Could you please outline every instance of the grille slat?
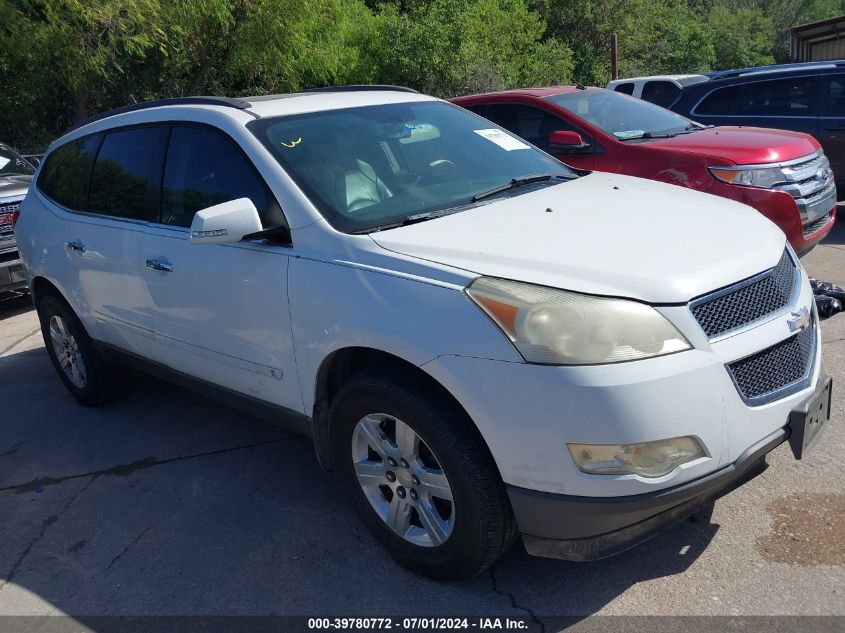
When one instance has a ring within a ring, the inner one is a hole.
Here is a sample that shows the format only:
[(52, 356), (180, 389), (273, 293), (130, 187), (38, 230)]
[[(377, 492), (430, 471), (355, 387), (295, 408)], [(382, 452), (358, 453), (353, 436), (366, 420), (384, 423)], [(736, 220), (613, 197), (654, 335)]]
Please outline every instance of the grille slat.
[(728, 364), (727, 368), (733, 379), (740, 394), (747, 400), (759, 400), (792, 386), (796, 389), (801, 388), (802, 381), (808, 376), (813, 358), (815, 327), (809, 327), (795, 335), (770, 347), (738, 361)]
[(831, 220), (832, 212), (829, 213), (803, 226), (802, 229), (803, 234), (805, 237), (811, 235), (816, 232), (822, 229)]
[(712, 339), (760, 320), (782, 310), (788, 305), (796, 283), (796, 265), (785, 250), (779, 263), (761, 278), (750, 283), (742, 282), (733, 289), (729, 288), (714, 294), (711, 298), (706, 297), (693, 301), (690, 308), (693, 315), (708, 337)]

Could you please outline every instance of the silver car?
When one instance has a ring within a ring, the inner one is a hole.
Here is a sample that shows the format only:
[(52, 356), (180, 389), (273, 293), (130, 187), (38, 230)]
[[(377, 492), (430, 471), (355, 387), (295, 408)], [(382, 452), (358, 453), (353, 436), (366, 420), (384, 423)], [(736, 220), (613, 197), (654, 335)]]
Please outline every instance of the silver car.
[(33, 166), (11, 148), (0, 142), (0, 294), (13, 291), (26, 289), (27, 283), (23, 265), (19, 257), (14, 232), (14, 224), (17, 218), (20, 205), (26, 194), (35, 171)]

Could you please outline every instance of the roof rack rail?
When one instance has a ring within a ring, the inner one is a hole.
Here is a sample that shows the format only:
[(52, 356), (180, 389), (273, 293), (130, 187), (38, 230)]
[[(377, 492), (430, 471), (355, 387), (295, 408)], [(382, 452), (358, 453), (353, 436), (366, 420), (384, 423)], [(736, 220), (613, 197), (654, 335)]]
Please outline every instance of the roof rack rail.
[(845, 65), (845, 61), (841, 60), (820, 60), (822, 61), (802, 62), (796, 62), (784, 64), (778, 64), (766, 66), (751, 67), (709, 72), (704, 74), (712, 79), (722, 79), (733, 78), (741, 76), (761, 74), (775, 74), (785, 72), (829, 68), (837, 67)]
[(65, 134), (94, 122), (117, 115), (157, 107), (175, 105), (211, 105), (228, 107), (245, 110), (251, 107), (250, 103), (244, 100), (230, 97), (210, 96), (190, 96), (146, 101), (117, 108), (94, 115), (68, 128), (64, 133)]
[(300, 90), (304, 93), (315, 92), (346, 92), (369, 91), (398, 91), (419, 94), (418, 91), (408, 87), (383, 84), (376, 84), (370, 85), (363, 84), (359, 85), (346, 85), (336, 86), (318, 87)]

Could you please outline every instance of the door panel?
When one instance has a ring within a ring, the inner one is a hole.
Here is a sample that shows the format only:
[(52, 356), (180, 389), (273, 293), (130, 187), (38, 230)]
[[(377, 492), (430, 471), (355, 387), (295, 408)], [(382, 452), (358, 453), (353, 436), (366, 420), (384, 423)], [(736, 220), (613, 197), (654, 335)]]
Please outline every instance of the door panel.
[[(144, 297), (143, 316), (155, 331), (154, 354), (157, 360), (176, 370), (215, 384), (301, 412), (302, 403), (294, 359), (287, 295), (287, 277), (289, 254), (288, 248), (254, 243), (231, 245), (192, 245), (187, 242), (187, 232), (162, 227), (149, 229), (144, 236), (139, 265), (143, 265)], [(167, 272), (147, 267), (148, 260), (167, 264), (172, 270)]]

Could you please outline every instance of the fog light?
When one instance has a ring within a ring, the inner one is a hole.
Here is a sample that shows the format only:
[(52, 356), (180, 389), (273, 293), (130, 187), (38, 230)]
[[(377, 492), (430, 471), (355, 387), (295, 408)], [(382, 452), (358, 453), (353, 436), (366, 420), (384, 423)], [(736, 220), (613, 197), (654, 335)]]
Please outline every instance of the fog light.
[(671, 472), (680, 465), (706, 456), (704, 449), (696, 438), (688, 436), (642, 443), (618, 445), (590, 444), (566, 444), (579, 470), (589, 474), (635, 474), (645, 477), (660, 477)]

